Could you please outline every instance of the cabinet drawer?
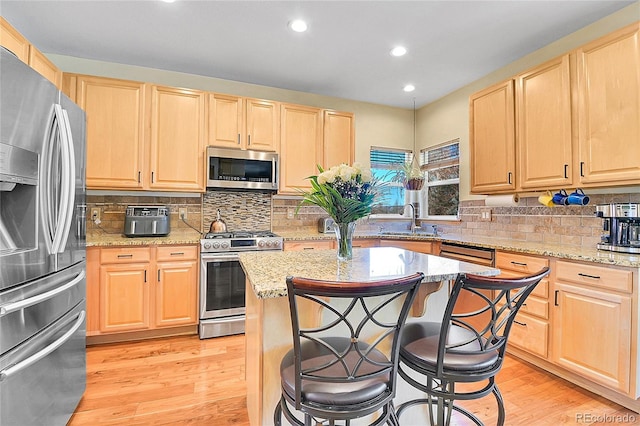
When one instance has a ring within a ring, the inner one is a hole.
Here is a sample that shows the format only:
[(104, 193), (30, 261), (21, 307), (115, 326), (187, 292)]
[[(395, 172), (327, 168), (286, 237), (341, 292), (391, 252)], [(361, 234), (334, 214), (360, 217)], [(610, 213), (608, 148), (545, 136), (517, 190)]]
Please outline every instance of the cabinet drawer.
[(302, 250), (325, 249), (333, 249), (333, 240), (316, 240), (314, 241), (288, 241), (284, 243), (284, 251), (295, 250)]
[[(525, 302), (520, 309), (520, 313), (524, 313), (528, 314), (544, 319), (549, 319), (549, 301), (541, 299), (537, 297), (529, 296)], [(500, 307), (505, 304), (499, 304)]]
[(197, 246), (159, 246), (156, 250), (156, 257), (157, 261), (189, 260), (193, 260), (197, 259), (198, 254), (198, 250)]
[(357, 248), (378, 247), (380, 244), (380, 240), (376, 239), (354, 239), (352, 242), (352, 248)]
[(101, 251), (100, 260), (102, 264), (115, 263), (125, 263), (146, 262), (150, 262), (150, 250), (148, 247), (140, 248), (122, 247), (124, 248), (116, 248), (102, 249)]
[(556, 279), (559, 281), (564, 281), (630, 293), (632, 292), (633, 282), (633, 275), (631, 270), (624, 270), (607, 267), (560, 261), (556, 261)]
[(522, 312), (522, 309), (516, 317), (515, 321), (512, 326), (509, 338), (509, 343), (547, 359), (548, 349), (548, 337), (549, 325), (546, 321), (535, 318)]
[[(540, 281), (534, 289), (530, 295), (537, 296), (543, 298), (548, 298), (549, 292), (548, 287), (549, 289), (549, 283), (547, 278)], [(501, 273), (497, 277), (503, 277), (516, 278), (522, 276), (523, 274), (515, 272), (507, 271), (501, 269)]]
[(549, 266), (549, 262), (547, 259), (528, 256), (510, 253), (496, 252), (496, 267), (502, 270), (504, 269), (516, 272), (522, 273), (522, 275), (531, 275), (539, 271), (545, 267)]

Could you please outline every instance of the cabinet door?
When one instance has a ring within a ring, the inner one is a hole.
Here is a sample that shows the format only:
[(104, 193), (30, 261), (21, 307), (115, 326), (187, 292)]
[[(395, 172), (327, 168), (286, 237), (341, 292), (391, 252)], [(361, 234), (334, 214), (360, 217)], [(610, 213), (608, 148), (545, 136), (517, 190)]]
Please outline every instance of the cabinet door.
[(275, 102), (256, 99), (246, 99), (246, 140), (248, 149), (270, 151), (278, 151), (279, 147), (280, 122), (279, 117), (279, 104)]
[(183, 191), (204, 191), (205, 104), (205, 93), (200, 91), (174, 88), (170, 87), (152, 86), (151, 140), (150, 147), (150, 188)]
[(553, 357), (556, 363), (596, 382), (627, 394), (630, 389), (631, 314), (631, 298), (624, 295), (577, 286), (556, 283), (556, 301), (554, 323)]
[(88, 189), (133, 189), (142, 188), (144, 183), (144, 165), (146, 98), (146, 87), (144, 83), (87, 76), (77, 76), (77, 103), (86, 113), (87, 164), (86, 169), (86, 181)]
[(344, 163), (349, 165), (352, 164), (354, 157), (354, 143), (355, 139), (354, 118), (353, 114), (349, 113), (325, 110), (323, 128), (324, 132), (323, 143), (324, 153), (323, 158), (324, 168), (327, 168)]
[(87, 313), (86, 328), (86, 332), (87, 336), (92, 336), (100, 333), (100, 249), (96, 247), (89, 247), (86, 253), (86, 309)]
[(100, 271), (100, 331), (104, 333), (124, 331), (144, 330), (150, 328), (150, 285), (148, 281), (148, 264), (141, 264), (131, 263), (129, 264), (110, 264), (101, 266)]
[(54, 84), (57, 88), (61, 89), (62, 77), (62, 73), (47, 57), (34, 47), (31, 45), (29, 55), (29, 65), (35, 70)]
[(498, 192), (511, 191), (515, 190), (515, 173), (514, 93), (513, 80), (490, 87), (470, 97), (470, 120), (471, 192), (488, 194)]
[(318, 174), (317, 166), (323, 164), (322, 145), (322, 111), (317, 108), (286, 104), (281, 106), (281, 130), (282, 134), (280, 152), (280, 192), (296, 192), (296, 188), (310, 189), (311, 187), (307, 177)]
[(243, 99), (239, 97), (213, 93), (209, 93), (209, 135), (208, 144), (214, 146), (232, 148), (243, 148), (242, 142), (244, 130), (243, 125), (244, 121), (243, 114), (244, 109), (243, 104)]
[(157, 262), (157, 284), (155, 294), (155, 327), (163, 327), (196, 324), (198, 320), (197, 309), (197, 261), (181, 261), (177, 262)]
[(524, 189), (543, 189), (551, 187), (571, 185), (572, 181), (571, 91), (570, 82), (569, 55), (565, 55), (518, 76), (516, 80), (516, 116), (518, 165), (518, 187)]
[(27, 39), (16, 30), (0, 15), (0, 45), (6, 48), (17, 56), (21, 60), (25, 63), (29, 63), (29, 56), (30, 44)]
[(577, 50), (577, 71), (578, 123), (580, 182), (609, 184), (613, 182), (628, 183), (640, 183), (640, 82), (640, 31), (637, 23), (585, 46)]

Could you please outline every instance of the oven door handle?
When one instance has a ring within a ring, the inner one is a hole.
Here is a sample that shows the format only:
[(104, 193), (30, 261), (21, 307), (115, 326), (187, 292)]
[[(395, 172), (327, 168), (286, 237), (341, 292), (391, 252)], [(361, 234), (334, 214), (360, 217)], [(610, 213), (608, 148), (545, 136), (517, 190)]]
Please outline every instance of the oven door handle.
[(201, 253), (201, 260), (209, 262), (214, 261), (236, 261), (240, 258), (237, 253)]

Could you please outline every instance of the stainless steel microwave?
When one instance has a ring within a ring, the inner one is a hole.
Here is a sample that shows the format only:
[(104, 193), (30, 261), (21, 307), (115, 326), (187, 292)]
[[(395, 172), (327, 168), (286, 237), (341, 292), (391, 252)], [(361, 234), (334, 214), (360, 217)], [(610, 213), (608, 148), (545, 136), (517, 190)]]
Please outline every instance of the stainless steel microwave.
[(207, 172), (207, 188), (243, 189), (248, 190), (269, 190), (276, 191), (278, 187), (278, 153), (220, 148), (208, 146), (207, 151), (205, 168)]

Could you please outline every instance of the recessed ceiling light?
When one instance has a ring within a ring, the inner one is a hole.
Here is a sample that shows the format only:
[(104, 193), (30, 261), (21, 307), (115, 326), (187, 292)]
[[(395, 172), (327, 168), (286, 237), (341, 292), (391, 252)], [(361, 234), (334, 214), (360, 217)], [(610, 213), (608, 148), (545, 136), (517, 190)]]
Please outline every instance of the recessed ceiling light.
[(406, 92), (411, 92), (415, 90), (415, 86), (411, 84), (408, 84), (404, 86), (403, 90)]
[(160, 0), (167, 3), (172, 3), (176, 1), (177, 0)]
[(405, 55), (407, 52), (406, 48), (405, 48), (402, 46), (396, 46), (398, 47), (394, 47), (390, 52), (391, 55), (394, 56), (399, 57)]
[(289, 26), (293, 31), (298, 32), (305, 32), (308, 28), (307, 24), (304, 20), (297, 19), (292, 21), (289, 24)]

